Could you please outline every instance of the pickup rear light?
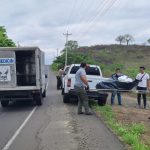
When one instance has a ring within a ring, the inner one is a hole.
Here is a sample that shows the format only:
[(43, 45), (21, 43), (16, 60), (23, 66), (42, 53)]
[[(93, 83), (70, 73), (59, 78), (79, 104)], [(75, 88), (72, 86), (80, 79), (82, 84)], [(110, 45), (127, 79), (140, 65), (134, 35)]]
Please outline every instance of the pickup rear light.
[(67, 87), (71, 87), (71, 79), (68, 79), (67, 83)]

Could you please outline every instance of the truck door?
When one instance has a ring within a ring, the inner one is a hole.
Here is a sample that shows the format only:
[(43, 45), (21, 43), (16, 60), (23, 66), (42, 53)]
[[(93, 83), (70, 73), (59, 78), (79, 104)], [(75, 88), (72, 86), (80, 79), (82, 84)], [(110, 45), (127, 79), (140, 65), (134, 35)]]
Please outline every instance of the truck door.
[(16, 72), (15, 57), (15, 52), (13, 51), (2, 50), (4, 51), (0, 51), (0, 88), (11, 87), (15, 87), (16, 85)]

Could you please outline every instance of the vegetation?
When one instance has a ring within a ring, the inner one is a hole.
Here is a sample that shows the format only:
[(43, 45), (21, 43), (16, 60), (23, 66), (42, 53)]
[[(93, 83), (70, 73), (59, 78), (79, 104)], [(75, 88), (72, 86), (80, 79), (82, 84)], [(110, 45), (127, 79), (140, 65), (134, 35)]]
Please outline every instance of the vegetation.
[(101, 115), (106, 123), (113, 131), (114, 132), (119, 136), (120, 136), (122, 140), (130, 146), (131, 146), (133, 150), (149, 150), (150, 148), (150, 147), (146, 146), (145, 144), (141, 143), (140, 139), (141, 135), (145, 133), (146, 131), (145, 126), (142, 124), (141, 123), (137, 124), (131, 123), (125, 124), (121, 122), (119, 122), (116, 118), (116, 116), (114, 112), (113, 111), (111, 106), (107, 105), (103, 107), (97, 106), (99, 105), (95, 102), (93, 100), (90, 104), (91, 106), (95, 111), (97, 113)]
[(68, 41), (68, 42), (65, 46), (64, 50), (62, 51), (62, 55), (56, 58), (58, 59), (54, 60), (53, 64), (52, 65), (52, 69), (55, 71), (64, 66), (65, 62), (65, 53), (67, 47), (68, 55), (68, 65), (76, 63), (85, 62), (90, 64), (95, 63), (90, 57), (87, 56), (89, 55), (81, 54), (81, 53), (77, 51), (78, 45), (77, 41)]
[(123, 36), (125, 37), (124, 38), (127, 44), (128, 47), (129, 43), (133, 41), (134, 39), (132, 35), (128, 34), (127, 34)]
[(115, 40), (120, 43), (121, 46), (122, 43), (126, 43), (127, 45), (128, 46), (130, 42), (132, 42), (134, 40), (133, 36), (129, 34), (124, 34), (126, 35), (119, 35)]
[[(150, 46), (128, 45), (130, 46), (122, 45), (94, 45), (96, 46), (86, 47), (80, 47), (76, 49), (72, 49), (68, 48), (68, 64), (84, 62), (84, 61), (90, 64), (95, 64), (100, 66), (105, 77), (110, 77), (116, 68), (121, 68), (123, 74), (125, 74), (133, 78), (133, 79), (137, 76), (139, 66), (143, 65), (147, 68), (146, 72), (150, 73), (150, 68), (149, 70), (150, 63), (149, 59), (150, 55)], [(52, 66), (53, 70), (58, 70), (60, 66), (61, 67), (64, 66), (65, 58), (65, 49), (64, 49), (61, 56), (58, 57), (54, 62)]]
[(123, 35), (119, 35), (115, 40), (120, 43), (121, 46), (122, 44), (123, 42), (124, 44), (125, 39), (124, 41), (124, 36)]
[(6, 30), (4, 26), (0, 26), (0, 47), (15, 47), (15, 43), (12, 41), (13, 40), (8, 38)]
[(149, 39), (147, 41), (150, 45), (150, 39)]

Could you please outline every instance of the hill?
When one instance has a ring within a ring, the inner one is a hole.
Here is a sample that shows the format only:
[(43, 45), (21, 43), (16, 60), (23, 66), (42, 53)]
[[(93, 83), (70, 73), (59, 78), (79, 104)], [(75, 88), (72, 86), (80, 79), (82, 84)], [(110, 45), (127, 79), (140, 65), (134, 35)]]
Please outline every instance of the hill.
[[(139, 66), (144, 66), (147, 68), (147, 72), (150, 73), (150, 46), (128, 45), (130, 46), (120, 45), (96, 45), (91, 47), (83, 46), (85, 47), (80, 47), (74, 50), (68, 50), (68, 64), (86, 62), (90, 64), (96, 64), (100, 66), (105, 77), (109, 77), (114, 71), (117, 67), (121, 69), (123, 74), (129, 75), (130, 77), (135, 78), (135, 77), (138, 72)], [(64, 49), (61, 56), (57, 57), (52, 66), (53, 70), (57, 70), (65, 64), (65, 51)]]
[(150, 73), (150, 46), (128, 45), (130, 46), (110, 45), (95, 45), (97, 46), (85, 47), (81, 47), (76, 50), (78, 53), (86, 55), (96, 63), (101, 66), (103, 73), (105, 76), (109, 76), (113, 73), (114, 69), (118, 67), (122, 69), (122, 72), (132, 77), (136, 77), (134, 76), (138, 73), (138, 69), (141, 65), (146, 67), (148, 72)]

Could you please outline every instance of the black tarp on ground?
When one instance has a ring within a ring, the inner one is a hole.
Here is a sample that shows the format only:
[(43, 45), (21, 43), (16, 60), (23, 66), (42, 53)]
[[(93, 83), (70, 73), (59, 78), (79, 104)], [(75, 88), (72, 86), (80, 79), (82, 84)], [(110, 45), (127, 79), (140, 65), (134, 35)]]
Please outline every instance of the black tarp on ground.
[(99, 83), (96, 85), (96, 89), (105, 89), (120, 90), (131, 90), (138, 85), (139, 81), (137, 80), (132, 81), (134, 82), (121, 82), (117, 80), (109, 80), (107, 81), (103, 81)]

